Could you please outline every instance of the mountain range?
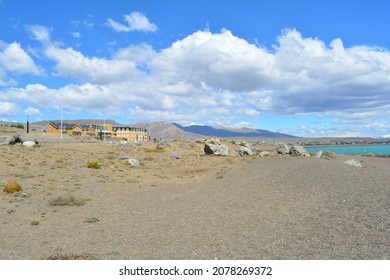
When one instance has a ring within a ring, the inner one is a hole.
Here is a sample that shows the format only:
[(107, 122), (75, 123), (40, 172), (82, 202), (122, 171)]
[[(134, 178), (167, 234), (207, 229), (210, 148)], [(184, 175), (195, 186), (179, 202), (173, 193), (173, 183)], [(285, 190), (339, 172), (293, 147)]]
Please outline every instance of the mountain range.
[(224, 138), (235, 137), (256, 137), (279, 138), (296, 138), (295, 136), (281, 133), (273, 132), (266, 130), (255, 129), (249, 128), (243, 127), (245, 128), (235, 128), (219, 127), (215, 127), (204, 125), (198, 125), (182, 126), (174, 122), (173, 125), (182, 130), (188, 132), (200, 135), (207, 136), (211, 136)]
[[(111, 124), (115, 126), (130, 126), (148, 129), (151, 137), (151, 139), (163, 140), (164, 139), (172, 140), (178, 137), (185, 139), (192, 140), (204, 137), (235, 138), (257, 137), (258, 138), (296, 138), (296, 136), (265, 130), (249, 128), (233, 128), (217, 126), (197, 125), (183, 126), (177, 123), (157, 122), (148, 123), (122, 124), (118, 123), (114, 120), (106, 119), (107, 120), (95, 119), (78, 119), (76, 120), (63, 120), (64, 123), (85, 124), (104, 124), (102, 123)], [(30, 123), (31, 128), (40, 131), (46, 130), (49, 121), (42, 121)], [(60, 120), (50, 120), (53, 122), (60, 122)]]

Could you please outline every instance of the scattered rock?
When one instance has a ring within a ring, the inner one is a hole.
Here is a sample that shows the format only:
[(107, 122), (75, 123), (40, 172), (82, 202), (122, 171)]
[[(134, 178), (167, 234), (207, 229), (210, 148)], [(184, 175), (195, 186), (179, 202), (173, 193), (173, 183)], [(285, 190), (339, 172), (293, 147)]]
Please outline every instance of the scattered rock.
[(118, 155), (118, 160), (127, 160), (130, 158), (126, 155), (120, 155), (119, 157)]
[(220, 145), (221, 143), (220, 139), (216, 138), (211, 138), (209, 139), (208, 140), (207, 138), (206, 143), (208, 143), (216, 145)]
[(15, 140), (14, 137), (10, 136), (0, 136), (0, 145), (10, 145), (15, 144)]
[(227, 146), (223, 145), (217, 145), (209, 143), (205, 143), (205, 145), (204, 150), (205, 154), (210, 154), (217, 155), (228, 156), (230, 153), (229, 149)]
[(306, 151), (304, 147), (297, 145), (293, 145), (290, 149), (290, 154), (292, 155), (296, 155), (301, 156), (310, 157), (310, 154)]
[(352, 158), (351, 160), (348, 160), (344, 162), (344, 164), (348, 164), (349, 165), (358, 167), (362, 167), (361, 162), (356, 159)]
[(259, 154), (260, 157), (264, 157), (272, 155), (271, 154), (271, 152), (269, 151), (261, 151)]
[(259, 154), (260, 157), (273, 157), (278, 155), (278, 152), (275, 150), (271, 150), (273, 151), (261, 151)]
[(34, 141), (25, 141), (24, 143), (23, 141), (23, 146), (27, 147), (28, 148), (32, 148), (36, 146), (34, 145), (36, 145)]
[(120, 143), (120, 145), (124, 146), (128, 146), (129, 145), (129, 141), (125, 140), (121, 140)]
[(317, 158), (321, 158), (323, 151), (322, 150), (318, 150), (320, 151), (316, 152), (315, 157)]
[(290, 147), (288, 145), (284, 144), (282, 145), (277, 148), (277, 152), (280, 154), (289, 154), (290, 152)]
[(13, 144), (19, 143), (23, 143), (23, 141), (20, 136), (21, 135), (17, 135), (17, 134), (13, 136), (14, 140), (14, 143)]
[(136, 159), (128, 159), (128, 162), (131, 166), (136, 167), (134, 166), (139, 166), (139, 161)]
[(238, 144), (240, 145), (244, 147), (245, 147), (249, 148), (249, 144), (245, 141), (242, 141)]
[(175, 159), (180, 159), (182, 157), (181, 154), (175, 151), (176, 152), (171, 153), (169, 157)]
[(253, 151), (249, 148), (245, 146), (239, 146), (236, 150), (240, 156), (244, 156), (246, 155), (251, 156), (253, 155)]
[(164, 141), (160, 141), (156, 146), (156, 149), (163, 149), (171, 147), (171, 146), (168, 142)]

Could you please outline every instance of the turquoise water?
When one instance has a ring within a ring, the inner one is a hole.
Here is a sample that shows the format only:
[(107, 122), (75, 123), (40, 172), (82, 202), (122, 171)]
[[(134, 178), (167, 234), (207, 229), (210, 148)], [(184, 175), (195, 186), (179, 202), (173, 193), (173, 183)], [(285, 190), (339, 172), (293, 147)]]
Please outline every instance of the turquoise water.
[(324, 152), (334, 152), (338, 154), (362, 154), (366, 155), (370, 154), (379, 155), (379, 154), (384, 155), (390, 155), (390, 145), (341, 145), (337, 146), (325, 146), (305, 147), (305, 148), (308, 152), (313, 153), (317, 152), (317, 151), (321, 150)]

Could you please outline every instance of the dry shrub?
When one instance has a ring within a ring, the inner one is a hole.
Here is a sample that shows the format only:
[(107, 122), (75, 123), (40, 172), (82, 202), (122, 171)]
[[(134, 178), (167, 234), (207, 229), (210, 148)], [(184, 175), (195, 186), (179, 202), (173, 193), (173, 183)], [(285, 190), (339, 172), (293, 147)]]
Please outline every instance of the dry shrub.
[(144, 151), (150, 153), (164, 153), (165, 151), (165, 149), (163, 148), (154, 148), (156, 149), (150, 148), (144, 148)]
[(88, 161), (87, 166), (87, 168), (100, 169), (101, 165), (96, 161)]
[(23, 189), (21, 185), (15, 181), (9, 181), (4, 183), (3, 184), (3, 191), (8, 193), (12, 193), (22, 191)]
[(85, 204), (85, 199), (75, 198), (77, 197), (72, 196), (64, 197), (60, 196), (50, 202), (51, 205), (56, 206), (80, 206)]

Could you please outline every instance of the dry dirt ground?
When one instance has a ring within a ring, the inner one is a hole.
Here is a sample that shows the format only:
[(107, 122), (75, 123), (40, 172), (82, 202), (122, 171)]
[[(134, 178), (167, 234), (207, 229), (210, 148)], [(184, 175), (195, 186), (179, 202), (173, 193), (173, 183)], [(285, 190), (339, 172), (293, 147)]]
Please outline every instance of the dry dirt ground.
[[(172, 142), (161, 151), (155, 149), (156, 143), (147, 143), (134, 147), (111, 146), (101, 143), (44, 143), (34, 149), (21, 146), (0, 146), (0, 183), (14, 180), (23, 186), (23, 191), (15, 193), (0, 192), (0, 259), (291, 259), (390, 259), (390, 158), (355, 157), (363, 162), (361, 168), (344, 164), (351, 156), (337, 155), (331, 160), (278, 155), (272, 158), (240, 157), (234, 152), (228, 157), (204, 156), (203, 145), (190, 142)], [(117, 158), (122, 155), (139, 160), (141, 165), (136, 168)], [(100, 169), (87, 168), (88, 161), (95, 161), (101, 164)], [(182, 153), (182, 159), (172, 159), (168, 156), (174, 151)], [(55, 205), (59, 197), (66, 205)]]

